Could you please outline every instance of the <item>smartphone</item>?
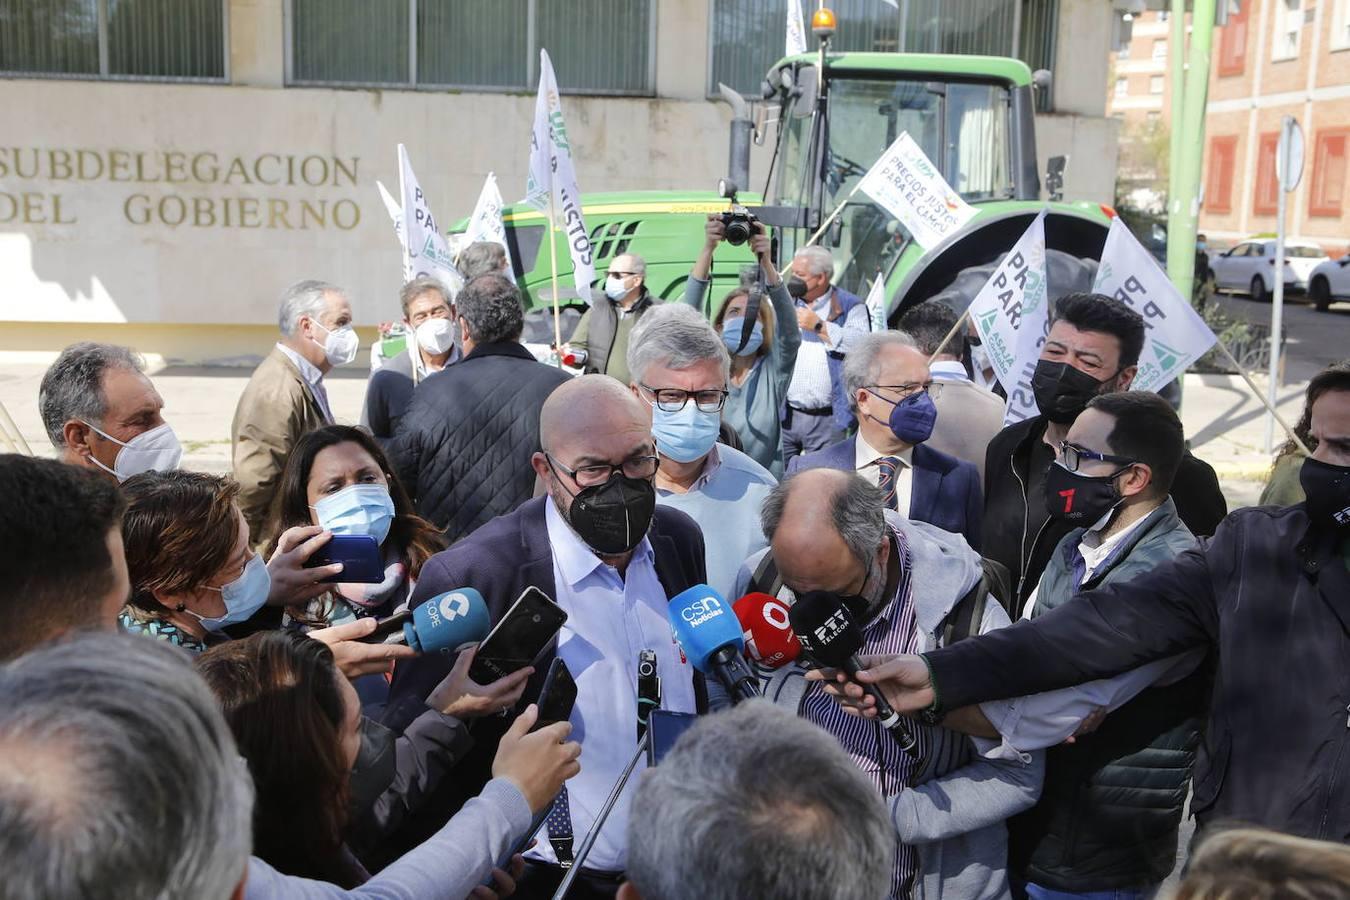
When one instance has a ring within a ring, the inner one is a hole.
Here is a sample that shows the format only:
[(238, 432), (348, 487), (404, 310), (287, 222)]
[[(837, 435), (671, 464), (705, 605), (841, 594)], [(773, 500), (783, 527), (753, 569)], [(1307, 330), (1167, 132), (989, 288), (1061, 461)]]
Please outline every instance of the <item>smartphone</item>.
[(404, 624), (413, 621), (413, 614), (410, 608), (380, 621), (373, 632), (364, 637), (360, 638), (358, 642), (374, 644), (385, 643), (402, 643), (403, 629)]
[(536, 587), (528, 587), (520, 596), (479, 646), (469, 670), (470, 678), (480, 684), (487, 684), (533, 664), (554, 638), (567, 618), (567, 614), (551, 599)]
[(649, 741), (647, 751), (647, 767), (655, 767), (668, 754), (680, 736), (697, 721), (698, 715), (657, 709), (649, 713), (648, 726)]
[(531, 731), (535, 731), (553, 724), (569, 720), (577, 695), (577, 687), (569, 669), (562, 659), (555, 657), (547, 671), (537, 702), (539, 712), (538, 718)]
[(304, 568), (313, 568), (340, 562), (344, 567), (341, 573), (321, 579), (321, 583), (382, 583), (385, 578), (385, 567), (379, 544), (374, 537), (367, 535), (333, 535), (328, 542), (314, 552), (304, 564)]

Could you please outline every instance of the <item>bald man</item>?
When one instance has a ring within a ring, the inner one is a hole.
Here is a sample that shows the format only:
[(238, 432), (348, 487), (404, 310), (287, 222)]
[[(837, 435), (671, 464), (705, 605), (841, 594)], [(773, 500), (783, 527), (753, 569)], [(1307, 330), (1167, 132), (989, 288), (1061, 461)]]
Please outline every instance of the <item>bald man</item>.
[[(850, 472), (821, 468), (792, 475), (770, 493), (762, 508), (762, 526), (771, 546), (752, 557), (743, 569), (738, 594), (749, 587), (750, 572), (764, 572), (765, 556), (771, 556), (783, 583), (781, 593), (788, 601), (805, 592), (826, 592), (847, 608), (864, 635), (859, 656), (887, 653), (890, 647), (936, 648), (955, 638), (1006, 627), (1008, 615), (986, 589), (979, 557), (961, 538), (929, 524), (908, 519), (886, 506), (882, 490)], [(918, 742), (918, 754), (910, 756), (874, 722), (846, 713), (824, 689), (824, 682), (804, 680), (805, 664), (799, 661), (773, 671), (763, 694), (835, 736), (889, 803), (899, 842), (893, 866), (890, 897), (1008, 897), (1006, 818), (1030, 808), (1039, 797), (1044, 771), (1044, 753), (1022, 754), (998, 740), (976, 739), (943, 727), (908, 723)]]
[(626, 386), (630, 381), (630, 374), (626, 360), (629, 336), (637, 322), (655, 301), (646, 286), (646, 264), (642, 257), (626, 252), (611, 261), (603, 288), (604, 300), (597, 298), (583, 315), (569, 341), (565, 346), (565, 351), (586, 355), (582, 365), (586, 373), (608, 374)]
[[(529, 864), (517, 897), (549, 897), (564, 873), (559, 861), (569, 861), (573, 835), (583, 839), (636, 747), (638, 656), (643, 649), (655, 652), (664, 709), (687, 712), (706, 710), (706, 687), (673, 644), (666, 609), (669, 598), (706, 579), (704, 542), (698, 527), (687, 514), (656, 504), (653, 482), (659, 462), (647, 412), (624, 384), (603, 375), (583, 375), (557, 388), (544, 403), (540, 416), (541, 445), (530, 461), (547, 493), (484, 526), (425, 563), (411, 602), (416, 605), (453, 588), (471, 586), (483, 593), (495, 623), (526, 588), (537, 588), (556, 601), (568, 615), (567, 623), (539, 661), (521, 704), (537, 699), (543, 674), (555, 656), (562, 659), (578, 684), (578, 699), (572, 715), (573, 737), (583, 745), (582, 775), (569, 782), (567, 800), (557, 805), (537, 846), (527, 856)], [(426, 810), (390, 849), (400, 851), (435, 830), (488, 780), (494, 748), (510, 719), (489, 718), (475, 723), (473, 753), (457, 766), (452, 783), (420, 805)], [(569, 897), (614, 897), (626, 860), (627, 797), (609, 818)], [(453, 667), (454, 656), (434, 655), (408, 661), (395, 671), (386, 723), (398, 729), (424, 708), (426, 696)]]

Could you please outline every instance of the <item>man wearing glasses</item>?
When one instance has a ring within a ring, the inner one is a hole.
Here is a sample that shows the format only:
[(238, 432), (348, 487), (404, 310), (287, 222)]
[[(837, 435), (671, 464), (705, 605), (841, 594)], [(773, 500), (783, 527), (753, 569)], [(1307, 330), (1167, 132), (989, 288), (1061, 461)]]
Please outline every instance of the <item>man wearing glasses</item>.
[(937, 414), (932, 398), (943, 386), (933, 381), (926, 359), (909, 336), (899, 332), (880, 332), (867, 335), (855, 342), (844, 366), (844, 386), (859, 423), (856, 435), (818, 451), (793, 458), (788, 466), (789, 472), (822, 467), (853, 471), (885, 492), (887, 507), (913, 519), (962, 535), (975, 550), (980, 548), (982, 500), (978, 470), (971, 464), (923, 445), (932, 433)]
[(661, 461), (655, 480), (658, 504), (684, 511), (700, 523), (705, 538), (709, 584), (725, 597), (732, 597), (740, 563), (766, 545), (759, 519), (760, 505), (777, 482), (771, 473), (747, 454), (718, 442), (723, 407), (727, 399), (731, 357), (721, 336), (693, 307), (672, 303), (652, 309), (631, 337), (627, 362), (633, 378), (632, 389), (650, 412), (651, 431)]
[[(532, 851), (517, 897), (551, 897), (577, 844), (588, 834), (610, 791), (636, 749), (638, 657), (645, 649), (655, 653), (663, 709), (690, 713), (706, 709), (706, 688), (673, 641), (666, 608), (670, 597), (706, 580), (704, 541), (697, 524), (685, 513), (656, 504), (655, 478), (659, 459), (646, 406), (625, 386), (606, 376), (582, 375), (558, 387), (543, 404), (539, 421), (540, 444), (529, 460), (547, 492), (483, 526), (425, 563), (410, 603), (415, 606), (443, 592), (466, 586), (482, 592), (495, 623), (528, 586), (544, 591), (569, 615), (556, 640), (537, 663), (522, 702), (534, 701), (555, 655), (566, 664), (577, 685), (572, 738), (583, 743), (583, 773), (572, 779)], [(510, 718), (477, 720), (472, 753), (456, 766), (455, 777), (420, 805), (424, 812), (392, 849), (400, 852), (440, 826), (488, 781), (494, 749)], [(627, 793), (607, 821), (569, 898), (614, 897), (626, 862)], [(452, 670), (454, 656), (433, 653), (401, 664), (394, 675), (386, 724), (396, 728), (425, 706), (425, 697)]]
[(626, 359), (629, 338), (637, 322), (652, 307), (654, 299), (645, 284), (645, 260), (636, 254), (624, 253), (611, 260), (603, 288), (606, 300), (597, 299), (583, 315), (571, 337), (563, 349), (563, 355), (573, 354), (586, 374), (608, 374), (626, 386), (631, 379)]

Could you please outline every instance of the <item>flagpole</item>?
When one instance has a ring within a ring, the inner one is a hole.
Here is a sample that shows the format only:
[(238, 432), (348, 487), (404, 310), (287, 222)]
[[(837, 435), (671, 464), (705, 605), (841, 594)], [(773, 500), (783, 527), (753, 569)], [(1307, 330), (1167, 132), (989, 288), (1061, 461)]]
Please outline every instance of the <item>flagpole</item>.
[(1252, 380), (1244, 368), (1221, 341), (1216, 341), (1216, 345), (1221, 353), (1225, 357), (1241, 376), (1253, 394), (1266, 408), (1283, 429), (1291, 440), (1307, 455), (1311, 455), (1311, 451), (1291, 426), (1287, 423), (1267, 396)]
[(928, 361), (930, 367), (946, 346), (961, 329), (969, 317), (969, 307), (961, 315), (956, 322), (935, 349)]
[(808, 240), (803, 246), (809, 246), (813, 244), (822, 236), (825, 231), (834, 220), (842, 211), (861, 187), (863, 179), (859, 178), (857, 183), (845, 198), (831, 213), (812, 236)]
[(27, 456), (32, 456), (33, 452), (3, 403), (0, 403), (0, 433), (7, 430), (12, 436), (6, 434), (6, 444), (17, 445)]
[(555, 336), (555, 354), (558, 368), (563, 368), (563, 358), (560, 315), (558, 267), (557, 260), (553, 192), (550, 184), (548, 195), (548, 216), (547, 231), (549, 238), (549, 243), (552, 291), (553, 295), (553, 312)]

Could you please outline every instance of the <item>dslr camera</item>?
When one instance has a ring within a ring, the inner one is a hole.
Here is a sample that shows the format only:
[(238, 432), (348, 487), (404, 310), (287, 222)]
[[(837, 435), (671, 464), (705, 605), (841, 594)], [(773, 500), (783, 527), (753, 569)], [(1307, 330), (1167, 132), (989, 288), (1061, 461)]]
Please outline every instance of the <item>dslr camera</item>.
[(720, 216), (725, 230), (725, 239), (730, 245), (737, 246), (745, 244), (759, 229), (759, 220), (737, 201), (738, 187), (727, 179), (720, 179), (719, 184), (719, 195), (730, 201), (731, 209)]

